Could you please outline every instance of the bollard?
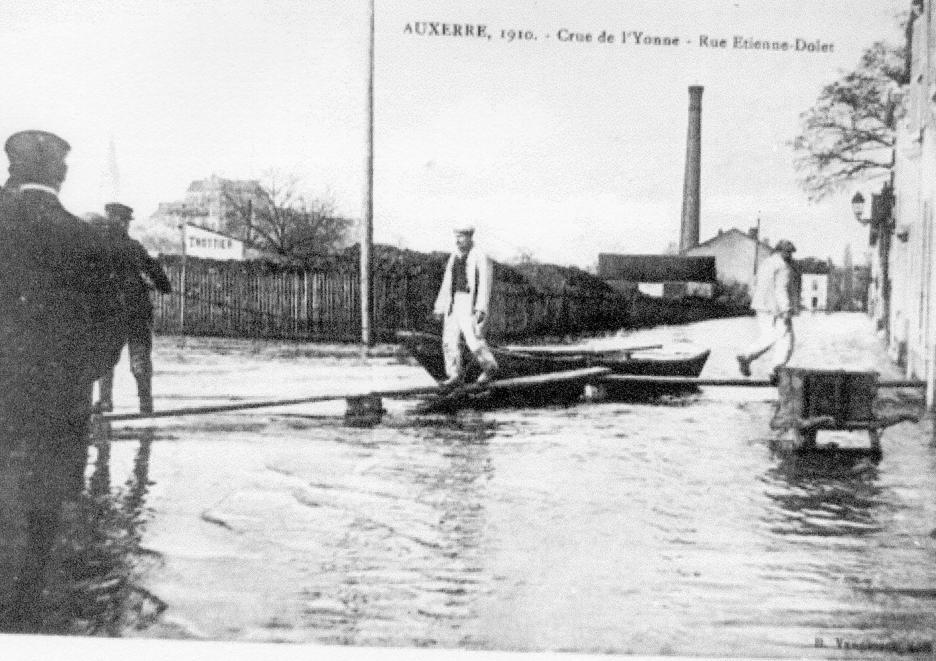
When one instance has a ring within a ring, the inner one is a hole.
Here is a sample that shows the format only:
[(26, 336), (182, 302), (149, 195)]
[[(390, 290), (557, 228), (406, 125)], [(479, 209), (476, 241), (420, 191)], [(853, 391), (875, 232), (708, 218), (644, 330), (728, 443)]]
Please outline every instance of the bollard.
[(382, 399), (380, 395), (376, 394), (369, 394), (365, 395), (347, 397), (346, 402), (347, 406), (344, 418), (345, 425), (351, 427), (372, 427), (380, 423), (385, 410), (382, 405)]
[(583, 391), (583, 399), (588, 402), (601, 402), (607, 399), (607, 388), (600, 384), (585, 384)]

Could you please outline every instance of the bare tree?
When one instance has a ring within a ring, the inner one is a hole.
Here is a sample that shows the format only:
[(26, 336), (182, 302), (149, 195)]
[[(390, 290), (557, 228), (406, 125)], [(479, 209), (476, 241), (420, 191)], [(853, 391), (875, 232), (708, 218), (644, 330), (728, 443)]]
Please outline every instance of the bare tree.
[(226, 191), (224, 195), (226, 220), (228, 231), (256, 247), (278, 255), (287, 262), (301, 264), (339, 249), (346, 240), (354, 221), (337, 213), (334, 202), (330, 197), (309, 199), (299, 192), (300, 179), (293, 175), (281, 175), (271, 171), (250, 196)]
[(880, 41), (865, 50), (856, 69), (824, 87), (814, 106), (801, 114), (802, 131), (791, 143), (797, 154), (795, 165), (800, 175), (800, 184), (814, 201), (842, 188), (853, 180), (870, 180), (889, 174), (894, 162), (895, 130), (902, 106), (903, 88), (907, 84), (906, 50)]

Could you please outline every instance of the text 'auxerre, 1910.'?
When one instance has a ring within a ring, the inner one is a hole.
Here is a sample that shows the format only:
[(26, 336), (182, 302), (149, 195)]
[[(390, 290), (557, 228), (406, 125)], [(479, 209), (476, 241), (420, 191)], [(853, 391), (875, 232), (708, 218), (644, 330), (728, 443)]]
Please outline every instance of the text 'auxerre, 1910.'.
[(519, 27), (500, 28), (481, 23), (467, 23), (436, 21), (415, 21), (404, 23), (403, 34), (412, 36), (481, 39), (489, 41), (522, 42), (553, 42), (561, 44), (593, 44), (650, 47), (690, 48), (712, 50), (730, 50), (756, 52), (833, 53), (835, 44), (815, 37), (791, 36), (783, 38), (732, 34), (728, 35), (702, 34), (686, 35), (655, 33), (651, 31), (623, 29), (611, 30), (593, 30), (565, 27), (545, 31)]

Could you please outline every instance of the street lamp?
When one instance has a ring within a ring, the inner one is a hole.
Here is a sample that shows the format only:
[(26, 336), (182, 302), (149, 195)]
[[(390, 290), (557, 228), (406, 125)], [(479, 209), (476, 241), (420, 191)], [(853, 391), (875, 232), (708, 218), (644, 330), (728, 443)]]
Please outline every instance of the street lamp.
[[(878, 276), (874, 277), (869, 285), (869, 291), (872, 287), (877, 291), (880, 308), (876, 311), (869, 310), (877, 320), (878, 328), (884, 331), (889, 342), (889, 331), (891, 286), (889, 268), (892, 235), (896, 232), (893, 214), (895, 200), (892, 183), (885, 183), (882, 187), (880, 193), (872, 196), (870, 213), (868, 218), (863, 218), (865, 199), (861, 192), (856, 192), (850, 201), (856, 220), (863, 225), (869, 225), (869, 245), (878, 247), (872, 261), (872, 273), (877, 272)], [(908, 233), (898, 232), (897, 236), (900, 241), (908, 241)]]
[(860, 191), (855, 193), (851, 200), (851, 204), (853, 212), (857, 221), (863, 225), (867, 225), (871, 219), (862, 217), (864, 211), (865, 199)]

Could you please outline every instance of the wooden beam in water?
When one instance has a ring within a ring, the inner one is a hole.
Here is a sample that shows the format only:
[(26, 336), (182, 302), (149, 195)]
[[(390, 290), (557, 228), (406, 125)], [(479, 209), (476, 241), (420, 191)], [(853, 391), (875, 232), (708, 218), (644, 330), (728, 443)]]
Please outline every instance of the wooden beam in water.
[[(245, 402), (159, 410), (149, 414), (131, 413), (109, 413), (101, 415), (102, 419), (109, 422), (196, 415), (263, 408), (268, 408), (338, 400), (373, 395), (384, 397), (404, 397), (441, 392), (438, 386), (426, 386), (409, 388), (347, 393), (315, 395), (305, 397)], [(534, 387), (539, 384), (545, 384), (604, 377), (610, 373), (609, 368), (586, 368), (584, 369), (492, 381), (486, 384), (469, 384), (456, 390), (461, 394), (467, 394), (489, 390), (513, 390)]]
[(494, 391), (526, 389), (541, 384), (545, 385), (569, 381), (599, 379), (606, 377), (611, 373), (610, 368), (600, 367), (573, 370), (497, 380), (482, 384), (470, 384), (459, 389), (460, 392), (468, 392), (490, 390)]
[[(602, 381), (617, 384), (628, 383), (654, 385), (731, 387), (776, 387), (776, 384), (766, 379), (734, 378), (711, 378), (667, 376), (611, 374), (603, 378)], [(882, 380), (877, 383), (878, 388), (923, 388), (926, 382), (918, 380)]]
[(636, 375), (618, 374), (611, 374), (601, 380), (605, 382), (615, 384), (633, 384), (687, 386), (727, 386), (750, 387), (777, 387), (766, 379), (734, 378), (708, 378), (673, 376)]
[(496, 347), (500, 350), (537, 356), (568, 355), (614, 355), (658, 349), (662, 348), (663, 344), (649, 344), (641, 345), (624, 346), (615, 348), (593, 348), (571, 345), (567, 346), (561, 345), (542, 346), (528, 345), (507, 345)]
[(456, 409), (469, 404), (475, 395), (483, 397), (497, 393), (505, 393), (513, 391), (521, 391), (521, 397), (534, 396), (538, 392), (543, 393), (554, 387), (567, 388), (580, 388), (589, 383), (593, 383), (610, 374), (610, 368), (602, 367), (580, 369), (496, 380), (481, 384), (475, 383), (442, 391), (435, 397), (428, 399), (413, 412), (417, 414), (427, 414)]
[(296, 398), (251, 401), (247, 402), (159, 410), (148, 414), (134, 413), (107, 413), (100, 416), (103, 420), (110, 422), (170, 417), (179, 417), (189, 415), (200, 415), (213, 413), (287, 406), (308, 403), (331, 401), (373, 395), (392, 397), (403, 397), (424, 394), (431, 394), (439, 391), (438, 386), (430, 386), (405, 389), (318, 395)]
[[(483, 384), (468, 384), (446, 394), (441, 391), (438, 386), (430, 386), (360, 392), (316, 395), (294, 398), (276, 399), (160, 410), (149, 414), (131, 413), (109, 413), (101, 415), (101, 419), (110, 422), (185, 416), (287, 406), (338, 400), (371, 395), (386, 397), (406, 397), (428, 394), (439, 394), (444, 397), (451, 394), (464, 395), (486, 391), (503, 391), (528, 389), (538, 386), (578, 380), (622, 384), (626, 383), (654, 385), (734, 387), (777, 387), (768, 380), (746, 379), (653, 376), (612, 374), (609, 368), (595, 367), (567, 371), (497, 380)], [(925, 382), (917, 380), (887, 380), (878, 382), (878, 388), (925, 388)]]

